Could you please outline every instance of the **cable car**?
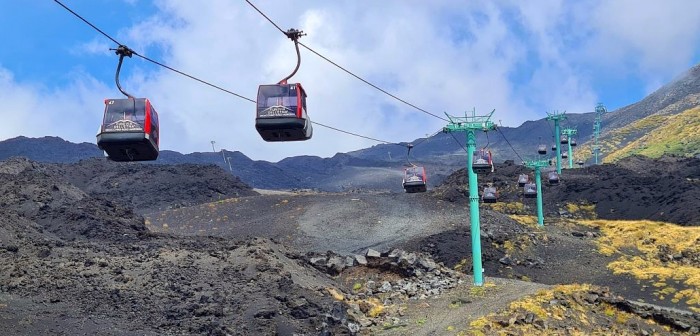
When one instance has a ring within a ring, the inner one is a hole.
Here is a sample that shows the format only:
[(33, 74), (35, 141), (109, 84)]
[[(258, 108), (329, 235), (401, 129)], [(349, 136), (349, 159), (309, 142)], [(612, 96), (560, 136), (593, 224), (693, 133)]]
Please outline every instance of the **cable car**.
[(263, 85), (259, 86), (256, 104), (256, 111), (255, 128), (264, 140), (269, 142), (309, 140), (312, 136), (312, 123), (307, 115), (306, 99), (307, 95), (301, 84), (297, 83), (288, 84), (288, 80), (295, 75), (300, 66), (301, 60), (298, 43), (298, 38), (304, 35), (302, 31), (290, 29), (284, 34), (294, 42), (297, 58), (296, 66), (291, 73), (276, 84)]
[(291, 84), (283, 84), (261, 85), (259, 87), (257, 99), (257, 114), (255, 124), (256, 129), (263, 139), (268, 142), (285, 141), (294, 141), (307, 140), (311, 138), (313, 133), (312, 124), (306, 113), (306, 94), (301, 84), (297, 83)]
[(560, 143), (563, 144), (568, 144), (568, 139), (567, 135), (563, 134), (560, 137)]
[(143, 161), (156, 160), (159, 153), (159, 121), (157, 113), (147, 98), (135, 98), (122, 89), (119, 80), (120, 70), (125, 56), (132, 57), (134, 51), (121, 44), (116, 50), (116, 54), (120, 56), (116, 71), (115, 80), (117, 89), (128, 98), (116, 99), (106, 99), (102, 124), (96, 137), (98, 147), (106, 153), (109, 159), (116, 161)]
[(526, 174), (520, 174), (518, 178), (518, 183), (519, 187), (523, 187), (525, 184), (529, 182), (529, 176)]
[[(544, 144), (542, 144), (538, 146), (538, 154), (543, 155), (547, 153), (547, 146)], [(557, 148), (553, 149), (556, 150), (556, 149)]]
[(475, 174), (487, 174), (493, 172), (494, 168), (492, 160), (492, 156), (491, 152), (485, 149), (483, 149), (474, 151), (472, 164), (472, 168)]
[(575, 138), (571, 138), (570, 141), (570, 145), (573, 147), (577, 146), (576, 140)]
[(128, 98), (126, 99), (106, 99), (103, 121), (100, 132), (97, 136), (97, 146), (106, 152), (109, 159), (116, 161), (141, 161), (156, 160), (159, 153), (159, 127), (158, 114), (147, 98)]
[(582, 166), (584, 165), (584, 161), (580, 159), (576, 162), (577, 165)]
[(550, 184), (558, 184), (559, 182), (559, 176), (557, 172), (555, 171), (550, 171), (548, 174), (548, 180)]
[(561, 153), (561, 157), (564, 159), (568, 158), (568, 151), (564, 151)]
[(485, 187), (482, 196), (482, 202), (485, 203), (496, 203), (498, 199), (498, 193), (496, 188), (491, 186), (489, 187)]
[(523, 193), (526, 198), (533, 198), (537, 196), (537, 191), (536, 184), (534, 183), (526, 183), (523, 188)]
[(414, 166), (404, 169), (404, 175), (402, 185), (406, 193), (427, 192), (427, 181), (426, 172), (424, 167), (418, 166)]
[(551, 149), (553, 150), (551, 151), (556, 151), (556, 144), (552, 144)]

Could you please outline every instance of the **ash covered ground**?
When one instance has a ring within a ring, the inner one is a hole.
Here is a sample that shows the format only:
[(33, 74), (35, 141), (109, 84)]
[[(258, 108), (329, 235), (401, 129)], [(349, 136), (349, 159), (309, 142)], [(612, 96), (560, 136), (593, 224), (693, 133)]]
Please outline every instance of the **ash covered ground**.
[[(217, 167), (184, 165), (164, 166), (113, 163), (95, 159), (73, 164), (41, 164), (21, 159), (0, 162), (0, 334), (115, 335), (226, 335), (447, 334), (470, 330), (469, 321), (506, 308), (509, 302), (559, 283), (584, 282), (609, 286), (616, 294), (637, 295), (635, 281), (604, 270), (609, 258), (595, 253), (592, 240), (597, 233), (572, 225), (553, 226), (546, 239), (537, 231), (496, 210), (482, 210), (484, 258), (487, 278), (494, 286), (476, 293), (470, 285), (468, 218), (459, 187), (450, 183), (426, 194), (380, 193), (258, 193)], [(660, 195), (673, 194), (642, 177), (654, 174), (642, 168), (647, 162), (615, 165), (568, 171), (562, 178), (562, 185), (545, 190), (558, 200), (547, 211), (549, 218), (562, 218), (560, 211), (566, 201), (595, 203), (598, 216), (638, 216), (636, 208), (622, 205), (614, 191), (585, 193), (590, 182), (612, 185), (606, 175), (624, 185), (631, 174), (640, 181), (631, 188), (649, 188)], [(637, 332), (692, 333), (694, 315), (652, 313), (663, 318), (632, 318)], [(498, 318), (560, 333), (574, 326), (523, 315)], [(627, 301), (601, 289), (590, 289), (596, 298), (583, 303), (600, 316), (609, 303), (624, 306)], [(677, 170), (661, 168), (670, 178), (697, 179), (697, 163), (672, 160)], [(693, 204), (697, 189), (685, 189), (679, 181), (674, 190), (683, 197), (668, 208), (683, 209)], [(668, 215), (666, 208), (657, 211), (658, 219), (694, 225), (692, 212)], [(519, 167), (503, 167), (491, 177), (493, 182), (508, 185)], [(526, 243), (533, 249), (507, 255), (507, 241)], [(575, 294), (560, 294), (559, 302), (578, 302)], [(614, 212), (599, 208), (601, 203), (610, 205)]]

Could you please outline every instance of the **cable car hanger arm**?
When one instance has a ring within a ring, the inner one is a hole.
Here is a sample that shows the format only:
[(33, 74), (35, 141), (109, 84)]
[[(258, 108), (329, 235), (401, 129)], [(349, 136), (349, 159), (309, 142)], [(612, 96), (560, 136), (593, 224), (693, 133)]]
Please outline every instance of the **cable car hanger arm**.
[(287, 37), (294, 41), (297, 57), (297, 63), (295, 68), (292, 73), (280, 81), (278, 84), (286, 85), (288, 80), (295, 75), (298, 70), (300, 66), (301, 59), (299, 50), (298, 39), (302, 36), (307, 35), (302, 32), (304, 31), (297, 30), (291, 27), (287, 32), (283, 32)]
[(124, 56), (133, 57), (134, 51), (124, 45), (120, 45), (117, 49), (110, 48), (110, 50), (115, 50), (115, 53), (120, 56), (115, 76), (115, 80), (118, 90), (130, 99), (134, 99), (134, 97), (122, 89), (119, 79), (120, 72), (123, 61)]

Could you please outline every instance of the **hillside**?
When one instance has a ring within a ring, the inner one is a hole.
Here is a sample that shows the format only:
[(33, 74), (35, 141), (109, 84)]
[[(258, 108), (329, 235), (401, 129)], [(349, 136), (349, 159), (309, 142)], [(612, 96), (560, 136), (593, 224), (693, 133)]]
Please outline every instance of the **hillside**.
[[(671, 155), (688, 156), (698, 155), (700, 146), (700, 137), (698, 128), (700, 97), (700, 65), (696, 65), (673, 81), (663, 86), (640, 101), (607, 114), (603, 116), (602, 132), (600, 137), (601, 153), (605, 162), (612, 162), (628, 156), (637, 154), (655, 158), (665, 154)], [(592, 139), (582, 143), (576, 152), (585, 160), (591, 160)]]
[[(634, 155), (640, 155), (657, 159), (663, 155), (673, 155), (691, 157), (700, 155), (700, 107), (695, 107), (674, 115), (667, 116), (663, 115), (653, 115), (637, 121), (629, 125), (609, 132), (608, 137), (618, 146), (605, 148), (609, 154), (605, 156), (604, 162), (614, 162), (626, 157)], [(623, 147), (624, 143), (628, 144)]]
[[(441, 191), (416, 194), (356, 190), (346, 193), (293, 192), (255, 193), (223, 170), (213, 166), (119, 164), (93, 159), (71, 164), (49, 164), (16, 159), (0, 162), (0, 201), (0, 319), (2, 334), (102, 333), (110, 335), (145, 334), (251, 335), (260, 334), (379, 334), (454, 335), (474, 332), (536, 330), (558, 333), (573, 330), (596, 332), (595, 325), (581, 324), (580, 320), (604, 321), (611, 330), (665, 334), (692, 334), (700, 328), (700, 316), (690, 311), (700, 309), (694, 297), (697, 250), (681, 237), (700, 237), (697, 228), (680, 228), (664, 223), (621, 224), (614, 221), (590, 221), (590, 211), (548, 212), (546, 228), (531, 226), (524, 206), (518, 216), (495, 207), (482, 209), (481, 221), (486, 287), (473, 287), (471, 278), (468, 215), (463, 203), (440, 200)], [(633, 251), (656, 268), (651, 278), (636, 278), (640, 273), (624, 265), (639, 265), (621, 252)], [(646, 235), (662, 244), (614, 239), (621, 225), (634, 227), (630, 237)], [(680, 179), (697, 175), (697, 165), (693, 160), (670, 165)], [(644, 290), (662, 282), (667, 267), (683, 271), (656, 291)], [(593, 178), (616, 166), (605, 165), (585, 173)], [(628, 172), (643, 170), (643, 161), (628, 162)], [(581, 198), (577, 187), (566, 192), (572, 200)], [(616, 194), (615, 190), (600, 190), (601, 198)], [(621, 208), (617, 211), (629, 216), (636, 208)], [(657, 179), (647, 182), (658, 188), (664, 181)], [(510, 164), (498, 171), (522, 169)], [(639, 300), (667, 307), (644, 306)], [(584, 283), (561, 288), (550, 285)], [(568, 314), (580, 319), (559, 320)]]

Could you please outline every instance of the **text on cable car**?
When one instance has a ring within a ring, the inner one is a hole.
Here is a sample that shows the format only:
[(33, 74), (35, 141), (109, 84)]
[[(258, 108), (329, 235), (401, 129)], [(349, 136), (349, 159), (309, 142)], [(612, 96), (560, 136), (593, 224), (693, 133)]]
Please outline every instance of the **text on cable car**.
[(105, 131), (139, 131), (143, 130), (143, 129), (139, 123), (129, 120), (120, 120), (108, 125), (105, 127)]

